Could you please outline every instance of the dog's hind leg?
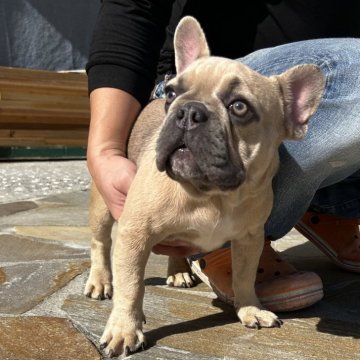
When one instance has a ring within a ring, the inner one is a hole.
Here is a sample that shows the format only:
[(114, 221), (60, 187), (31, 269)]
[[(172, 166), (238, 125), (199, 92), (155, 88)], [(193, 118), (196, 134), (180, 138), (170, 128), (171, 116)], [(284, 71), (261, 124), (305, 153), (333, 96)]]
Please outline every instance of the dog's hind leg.
[(167, 285), (176, 287), (189, 288), (195, 286), (197, 282), (195, 276), (194, 276), (186, 259), (181, 257), (169, 257), (168, 261), (167, 282), (166, 280)]
[(91, 247), (91, 265), (90, 274), (85, 287), (84, 294), (89, 297), (101, 300), (106, 298), (110, 299), (112, 296), (112, 278), (110, 254), (111, 250), (111, 232), (114, 221), (103, 199), (97, 189), (93, 182), (91, 187), (90, 210), (90, 227), (92, 232)]

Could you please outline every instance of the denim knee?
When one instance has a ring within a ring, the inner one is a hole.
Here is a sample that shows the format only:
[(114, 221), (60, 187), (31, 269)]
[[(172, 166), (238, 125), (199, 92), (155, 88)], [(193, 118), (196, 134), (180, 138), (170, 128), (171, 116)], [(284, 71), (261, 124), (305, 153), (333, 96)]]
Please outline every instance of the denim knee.
[(320, 106), (310, 121), (308, 134), (302, 141), (284, 141), (280, 151), (280, 160), (281, 164), (277, 175), (274, 180), (274, 207), (266, 226), (266, 233), (276, 239), (286, 234), (296, 223), (309, 206), (316, 192), (322, 187), (336, 183), (346, 178), (360, 168), (360, 134), (359, 130), (360, 104), (360, 39), (322, 39), (289, 44), (269, 49), (262, 49), (240, 60), (266, 76), (278, 74), (293, 66), (305, 63), (314, 63), (320, 66), (326, 77), (326, 88)]

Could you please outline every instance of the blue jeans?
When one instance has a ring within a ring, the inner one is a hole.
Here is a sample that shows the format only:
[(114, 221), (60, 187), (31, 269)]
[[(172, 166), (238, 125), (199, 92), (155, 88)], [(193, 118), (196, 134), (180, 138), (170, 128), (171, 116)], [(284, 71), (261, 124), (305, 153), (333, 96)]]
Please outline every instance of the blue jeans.
[(327, 39), (303, 41), (257, 51), (239, 60), (263, 74), (268, 76), (280, 73), (293, 66), (304, 63), (314, 63), (321, 67), (326, 77), (326, 86), (324, 95), (317, 111), (310, 120), (308, 133), (302, 141), (284, 141), (280, 148), (280, 168), (273, 182), (274, 196), (274, 204), (272, 212), (265, 226), (265, 233), (272, 239), (279, 239), (288, 233), (308, 209), (345, 217), (360, 217), (360, 39)]
[[(308, 133), (304, 139), (299, 141), (287, 140), (280, 146), (280, 168), (273, 182), (274, 196), (274, 206), (265, 228), (265, 234), (274, 240), (281, 238), (289, 232), (309, 208), (315, 211), (353, 218), (360, 217), (360, 39), (325, 39), (304, 41), (256, 51), (239, 60), (255, 70), (267, 76), (278, 74), (295, 65), (307, 63), (317, 64), (321, 67), (326, 77), (326, 86), (324, 95), (317, 111), (310, 120)], [(159, 96), (162, 90), (160, 85), (155, 92)]]

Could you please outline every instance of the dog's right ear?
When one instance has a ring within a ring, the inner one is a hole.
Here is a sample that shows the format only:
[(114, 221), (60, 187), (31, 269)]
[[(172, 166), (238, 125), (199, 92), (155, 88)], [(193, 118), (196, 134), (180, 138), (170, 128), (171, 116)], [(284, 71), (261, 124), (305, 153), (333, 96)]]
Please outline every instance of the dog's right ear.
[(196, 19), (190, 16), (185, 16), (187, 17), (182, 18), (177, 26), (174, 37), (175, 60), (176, 70), (178, 74), (184, 71), (192, 62), (201, 57), (208, 56), (210, 55), (210, 53), (204, 32), (200, 25)]

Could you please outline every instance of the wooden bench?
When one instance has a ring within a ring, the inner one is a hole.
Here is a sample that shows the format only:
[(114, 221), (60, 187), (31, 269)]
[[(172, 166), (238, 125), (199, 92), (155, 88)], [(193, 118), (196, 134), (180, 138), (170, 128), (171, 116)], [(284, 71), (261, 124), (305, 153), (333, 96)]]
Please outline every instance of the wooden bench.
[(85, 73), (65, 72), (58, 72), (0, 67), (0, 146), (42, 147), (57, 146), (86, 146), (90, 116), (87, 83), (87, 77)]

